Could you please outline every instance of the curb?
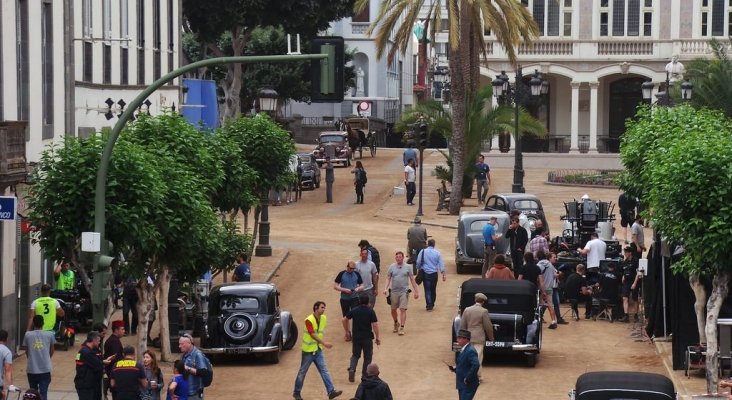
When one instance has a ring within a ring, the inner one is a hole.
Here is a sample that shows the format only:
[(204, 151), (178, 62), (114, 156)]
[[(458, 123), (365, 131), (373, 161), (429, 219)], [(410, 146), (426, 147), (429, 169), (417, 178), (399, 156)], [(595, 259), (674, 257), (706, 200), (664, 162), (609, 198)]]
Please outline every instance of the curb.
[(286, 260), (288, 257), (290, 252), (288, 248), (285, 252), (284, 256), (282, 258), (266, 276), (265, 278), (265, 282), (270, 282), (272, 279), (276, 274), (282, 265)]

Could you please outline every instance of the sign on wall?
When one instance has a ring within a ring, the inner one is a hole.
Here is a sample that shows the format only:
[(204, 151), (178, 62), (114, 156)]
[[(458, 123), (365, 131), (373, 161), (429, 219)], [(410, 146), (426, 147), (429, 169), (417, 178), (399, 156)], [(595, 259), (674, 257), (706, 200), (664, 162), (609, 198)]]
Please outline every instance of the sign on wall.
[(12, 196), (0, 196), (0, 221), (15, 221), (16, 217), (17, 203), (16, 197)]

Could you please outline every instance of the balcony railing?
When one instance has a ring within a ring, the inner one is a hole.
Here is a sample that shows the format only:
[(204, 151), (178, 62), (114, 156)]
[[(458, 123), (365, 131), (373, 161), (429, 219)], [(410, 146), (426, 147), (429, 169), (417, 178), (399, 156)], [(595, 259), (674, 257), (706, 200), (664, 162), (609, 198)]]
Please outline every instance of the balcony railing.
[(573, 55), (573, 43), (569, 41), (537, 41), (530, 45), (522, 44), (519, 46), (518, 53), (521, 55)]
[(2, 121), (0, 124), (0, 190), (6, 186), (15, 184), (22, 182), (26, 179), (26, 133), (27, 121)]

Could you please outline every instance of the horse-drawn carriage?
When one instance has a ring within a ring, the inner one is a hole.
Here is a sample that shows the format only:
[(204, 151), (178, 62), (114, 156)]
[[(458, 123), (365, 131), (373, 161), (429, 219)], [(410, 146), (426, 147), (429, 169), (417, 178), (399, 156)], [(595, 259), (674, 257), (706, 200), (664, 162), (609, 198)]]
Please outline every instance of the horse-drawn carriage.
[(354, 157), (357, 150), (360, 158), (362, 158), (363, 151), (363, 147), (367, 146), (370, 151), (371, 156), (375, 157), (379, 135), (384, 135), (386, 131), (386, 122), (382, 119), (371, 117), (354, 117), (346, 118), (346, 127), (348, 134), (349, 146)]

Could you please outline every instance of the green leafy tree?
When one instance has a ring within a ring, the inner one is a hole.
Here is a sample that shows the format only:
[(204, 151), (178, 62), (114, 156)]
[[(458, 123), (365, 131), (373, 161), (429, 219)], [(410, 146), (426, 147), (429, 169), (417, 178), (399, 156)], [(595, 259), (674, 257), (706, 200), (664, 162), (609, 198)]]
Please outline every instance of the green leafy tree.
[[(306, 38), (314, 36), (319, 32), (326, 29), (331, 21), (352, 15), (353, 0), (301, 0), (279, 1), (244, 0), (183, 0), (183, 10), (186, 22), (185, 28), (191, 32), (196, 33), (201, 44), (198, 48), (199, 56), (203, 59), (210, 57), (243, 56), (257, 26), (281, 26), (285, 33), (297, 33)], [(231, 119), (241, 112), (240, 96), (243, 84), (242, 73), (246, 67), (241, 64), (227, 64), (224, 78), (218, 81), (224, 95), (223, 120)]]
[[(431, 20), (429, 24), (430, 36), (434, 38), (438, 26), (442, 26), (442, 20), (447, 19), (450, 48), (451, 94), (453, 113), (453, 138), (452, 142), (453, 166), (452, 193), (460, 193), (466, 166), (467, 154), (466, 140), (468, 104), (479, 87), (479, 53), (487, 54), (487, 47), (484, 41), (484, 29), (490, 29), (506, 51), (511, 63), (516, 64), (516, 47), (522, 39), (527, 44), (538, 35), (538, 28), (528, 10), (519, 1), (505, 0), (498, 1), (484, 0), (471, 1), (465, 0), (438, 0), (429, 2), (429, 13)], [(398, 50), (404, 54), (412, 39), (411, 32), (420, 15), (420, 11), (426, 4), (425, 0), (383, 0), (378, 15), (369, 27), (368, 34), (376, 33), (377, 57), (382, 57), (387, 47), (391, 46), (387, 56), (390, 63)], [(462, 195), (451, 196), (449, 212), (454, 215), (459, 214)], [(356, 12), (361, 11), (370, 4), (370, 0), (356, 0)], [(447, 15), (443, 17), (442, 8), (447, 9)]]
[[(641, 108), (635, 119), (629, 122), (621, 146), (621, 159), (627, 171), (621, 182), (621, 188), (632, 193), (642, 193), (641, 199), (647, 206), (647, 216), (655, 229), (662, 233), (664, 239), (672, 243), (682, 243), (685, 249), (684, 257), (672, 266), (675, 272), (694, 276), (712, 278), (712, 292), (706, 303), (706, 323), (704, 329), (708, 349), (717, 349), (717, 320), (722, 303), (727, 296), (732, 267), (727, 256), (732, 250), (732, 238), (730, 227), (732, 223), (732, 155), (729, 150), (732, 145), (732, 122), (719, 111), (699, 110), (684, 105), (672, 108)], [(707, 389), (710, 394), (717, 391), (718, 354), (714, 350), (707, 353)]]
[[(514, 112), (513, 107), (505, 106), (493, 107), (492, 96), (493, 91), (491, 86), (484, 86), (477, 91), (466, 107), (467, 113), (465, 124), (466, 160), (476, 160), (484, 141), (491, 140), (494, 135), (508, 131), (515, 135)], [(396, 126), (397, 131), (406, 131), (409, 125), (424, 117), (429, 126), (431, 131), (440, 133), (448, 139), (452, 139), (452, 134), (450, 128), (454, 125), (451, 113), (443, 108), (442, 103), (433, 100), (429, 100), (417, 105), (414, 109), (404, 114)], [(546, 136), (546, 128), (525, 110), (520, 107), (519, 112), (519, 128), (520, 134), (528, 134), (542, 137)], [(446, 158), (447, 167), (439, 166), (435, 169), (437, 178), (452, 182), (454, 175), (454, 157), (452, 152), (448, 154), (441, 152)], [(462, 196), (470, 198), (472, 189), (472, 181), (476, 167), (472, 162), (465, 165), (462, 186)]]
[(709, 43), (714, 55), (713, 59), (699, 59), (692, 61), (687, 69), (686, 77), (693, 83), (693, 95), (691, 99), (691, 104), (698, 108), (705, 107), (713, 109), (721, 110), (728, 118), (732, 118), (732, 63), (727, 52), (727, 43), (723, 43), (716, 39), (712, 39)]

